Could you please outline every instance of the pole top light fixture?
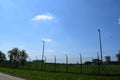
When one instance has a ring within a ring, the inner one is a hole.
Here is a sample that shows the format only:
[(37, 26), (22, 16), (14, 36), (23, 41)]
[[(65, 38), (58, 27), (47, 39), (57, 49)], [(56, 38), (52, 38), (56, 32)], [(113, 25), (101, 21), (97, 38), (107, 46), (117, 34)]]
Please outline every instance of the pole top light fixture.
[(44, 42), (46, 41), (41, 41)]
[(97, 30), (100, 31), (100, 29)]

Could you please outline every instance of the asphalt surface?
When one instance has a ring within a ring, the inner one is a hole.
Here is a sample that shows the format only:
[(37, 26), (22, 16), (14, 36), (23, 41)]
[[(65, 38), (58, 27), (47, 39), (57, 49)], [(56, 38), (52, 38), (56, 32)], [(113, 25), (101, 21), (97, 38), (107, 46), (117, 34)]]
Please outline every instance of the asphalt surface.
[(8, 75), (9, 74), (0, 73), (0, 80), (27, 80), (25, 79), (24, 79), (12, 76)]

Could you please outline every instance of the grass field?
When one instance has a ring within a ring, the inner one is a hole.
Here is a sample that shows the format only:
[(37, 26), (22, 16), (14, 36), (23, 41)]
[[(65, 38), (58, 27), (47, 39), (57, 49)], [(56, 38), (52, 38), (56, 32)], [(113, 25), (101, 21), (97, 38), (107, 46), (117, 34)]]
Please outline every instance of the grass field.
[[(103, 65), (103, 70), (99, 72), (99, 67), (101, 66), (95, 65), (82, 65), (82, 68), (81, 68), (81, 65), (77, 64), (67, 64), (69, 65), (63, 64), (59, 64), (47, 63), (43, 65), (43, 70), (41, 67), (41, 63), (39, 62), (28, 62), (23, 66), (24, 65), (19, 65), (15, 70), (14, 68), (14, 64), (8, 65), (10, 64), (2, 63), (0, 68), (0, 72), (7, 73), (11, 75), (13, 75), (29, 79), (34, 80), (120, 80), (120, 78), (118, 74), (120, 74), (120, 65)], [(82, 73), (81, 75), (81, 70), (82, 69)], [(111, 74), (115, 74), (113, 75), (111, 75)], [(108, 74), (109, 74), (110, 74), (109, 76)]]
[(96, 75), (98, 76), (92, 75), (84, 75), (74, 74), (64, 73), (60, 73), (46, 72), (36, 71), (30, 70), (26, 70), (14, 69), (8, 68), (0, 67), (0, 72), (1, 72), (17, 76), (28, 79), (29, 80), (120, 80), (120, 77), (118, 76), (102, 76)]
[[(99, 73), (99, 67), (101, 66), (95, 65), (82, 65), (82, 67), (81, 69), (81, 65), (77, 64), (68, 64), (70, 65), (62, 64), (56, 64), (56, 65), (52, 63), (46, 63), (48, 64), (44, 64), (43, 67), (44, 71), (50, 71), (55, 72), (53, 71), (58, 72), (67, 72), (65, 71), (70, 72), (77, 73), (81, 73), (81, 71), (84, 73)], [(101, 73), (105, 73), (108, 74), (106, 73), (113, 74), (120, 74), (120, 65), (110, 65), (106, 64), (108, 65), (102, 65), (103, 71), (102, 69)], [(41, 70), (41, 63), (31, 62), (28, 63), (23, 66), (22, 65), (17, 68), (23, 69), (36, 70)]]
[[(115, 65), (105, 64), (101, 66), (96, 64), (82, 65), (82, 68), (80, 64), (66, 64), (68, 65), (64, 64), (60, 64), (46, 63), (43, 64), (43, 69), (42, 66), (41, 62), (28, 62), (24, 65), (20, 65), (16, 68), (19, 69), (33, 70), (40, 71), (45, 71), (58, 72), (62, 72), (77, 73), (82, 73), (80, 72), (87, 73), (100, 73), (109, 74), (107, 73), (112, 74), (120, 74), (120, 65)], [(9, 67), (15, 68), (14, 67), (16, 66), (14, 64), (4, 63), (0, 64), (0, 66), (6, 67), (4, 66)], [(102, 71), (101, 69), (102, 67)]]

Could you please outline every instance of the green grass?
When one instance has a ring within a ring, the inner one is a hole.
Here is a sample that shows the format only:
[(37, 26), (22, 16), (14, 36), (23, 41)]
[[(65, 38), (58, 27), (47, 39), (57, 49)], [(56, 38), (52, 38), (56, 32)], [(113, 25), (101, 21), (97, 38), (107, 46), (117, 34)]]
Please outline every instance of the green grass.
[(120, 80), (120, 77), (119, 76), (113, 77), (115, 76), (101, 76), (87, 75), (74, 74), (64, 73), (60, 73), (46, 72), (36, 71), (30, 70), (26, 70), (14, 69), (8, 68), (0, 67), (0, 72), (1, 72), (17, 76), (33, 80)]
[(105, 72), (110, 73), (110, 72), (115, 73), (120, 73), (120, 65), (105, 65), (104, 69), (105, 67)]
[[(55, 68), (57, 72), (66, 72), (66, 65), (64, 64), (56, 64), (56, 68), (53, 63), (46, 63), (46, 67), (44, 63), (44, 70), (47, 71), (56, 71), (54, 70)], [(23, 69), (34, 70), (39, 71), (37, 70), (42, 70), (41, 66), (41, 62), (28, 62), (23, 66), (24, 65), (20, 65), (16, 68), (19, 69)], [(103, 65), (103, 68), (102, 73), (116, 74), (120, 73), (120, 65)], [(87, 65), (82, 65), (82, 72), (87, 73), (99, 73), (98, 65), (93, 64), (89, 65), (91, 64)], [(78, 64), (69, 64), (68, 67), (68, 72), (72, 72), (77, 73), (79, 72), (80, 74), (81, 70), (81, 66)], [(14, 64), (8, 65), (10, 64), (5, 65), (7, 64), (4, 65), (3, 64), (3, 62), (2, 65), (0, 63), (0, 65), (7, 66), (8, 67), (12, 66), (10, 67), (14, 67)]]
[[(64, 64), (56, 64), (56, 65), (55, 67), (53, 63), (46, 63), (46, 67), (44, 63), (44, 70), (47, 71), (53, 71), (62, 72), (66, 72), (66, 65)], [(28, 62), (23, 66), (24, 65), (20, 65), (16, 68), (19, 69), (23, 69), (34, 70), (39, 71), (37, 70), (42, 70), (41, 66), (41, 62)], [(105, 73), (108, 74), (106, 73), (113, 74), (120, 74), (120, 65), (110, 65), (106, 64), (108, 65), (103, 65), (103, 70), (100, 72)], [(91, 64), (87, 65), (82, 65), (82, 72), (87, 73), (99, 73), (99, 66), (94, 64), (89, 65)], [(81, 71), (81, 66), (78, 64), (69, 64), (68, 67), (68, 72), (80, 73)], [(7, 62), (5, 65), (3, 65), (3, 64), (4, 63), (0, 63), (4, 66), (8, 67), (11, 67), (9, 66), (14, 67), (14, 64), (9, 65)], [(55, 69), (57, 70), (54, 70)]]
[[(103, 65), (103, 69), (102, 73), (112, 73), (110, 74), (116, 73), (114, 74), (119, 73), (120, 73), (120, 65)], [(99, 73), (98, 65), (82, 65), (82, 72), (87, 73)], [(25, 64), (24, 68), (22, 65), (17, 68), (24, 69), (30, 69), (37, 70), (41, 70), (41, 63), (32, 62), (30, 63)], [(80, 65), (76, 64), (72, 65), (68, 65), (68, 72), (76, 72), (77, 73), (81, 71)], [(64, 64), (56, 64), (56, 69), (55, 67), (56, 71), (61, 72), (66, 72), (66, 65)], [(44, 64), (45, 69), (44, 67), (44, 70), (49, 71), (54, 71), (54, 66), (55, 68), (54, 64), (51, 64), (47, 63), (45, 68), (45, 66)]]

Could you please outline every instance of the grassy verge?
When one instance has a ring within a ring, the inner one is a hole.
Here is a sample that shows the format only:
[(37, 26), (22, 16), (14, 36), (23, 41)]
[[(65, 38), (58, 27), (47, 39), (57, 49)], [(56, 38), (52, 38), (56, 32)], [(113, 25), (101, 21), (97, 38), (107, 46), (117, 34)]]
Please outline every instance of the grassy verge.
[(24, 70), (16, 69), (6, 68), (0, 67), (0, 72), (1, 72), (9, 74), (17, 76), (24, 78), (25, 78), (33, 80), (120, 80), (120, 77), (118, 76), (113, 77), (115, 76), (100, 76), (86, 75), (71, 74), (65, 73), (59, 73), (45, 72), (36, 71), (28, 70)]

